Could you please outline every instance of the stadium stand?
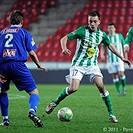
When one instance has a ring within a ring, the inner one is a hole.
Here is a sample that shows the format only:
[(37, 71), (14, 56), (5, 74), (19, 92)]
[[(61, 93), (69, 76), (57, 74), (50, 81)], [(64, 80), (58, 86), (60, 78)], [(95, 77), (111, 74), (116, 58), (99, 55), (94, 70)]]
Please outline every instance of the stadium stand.
[[(36, 41), (38, 45), (37, 55), (38, 55), (40, 60), (46, 62), (70, 62), (72, 57), (74, 54), (74, 52), (76, 40), (68, 42), (68, 46), (72, 51), (72, 56), (68, 57), (62, 55), (60, 45), (60, 41), (61, 37), (74, 30), (78, 27), (87, 24), (87, 19), (88, 13), (92, 10), (96, 10), (100, 12), (101, 16), (101, 23), (100, 28), (106, 32), (107, 32), (107, 25), (109, 22), (113, 22), (116, 24), (117, 28), (117, 32), (123, 33), (124, 37), (125, 37), (128, 30), (132, 25), (133, 19), (133, 0), (114, 0), (116, 1), (110, 0), (107, 1), (103, 0), (98, 1), (96, 0), (75, 0), (39, 0), (41, 1), (33, 0), (22, 0), (24, 1), (16, 0), (5, 0), (7, 1), (2, 0), (0, 3), (0, 30), (9, 25), (8, 21), (7, 21), (9, 13), (13, 10), (16, 9), (20, 9), (25, 14), (25, 18), (23, 27), (29, 30), (33, 36)], [(131, 49), (129, 55), (129, 59), (133, 62), (133, 49), (133, 45), (131, 45)], [(99, 62), (101, 62), (100, 58), (99, 57)], [(29, 57), (29, 61), (31, 61), (30, 59)]]
[[(49, 53), (49, 57), (45, 57), (45, 54), (41, 55), (41, 57), (40, 57), (42, 61), (46, 61), (46, 58), (48, 58), (47, 61), (59, 61), (64, 62), (62, 61), (69, 62), (70, 62), (72, 57), (74, 53), (72, 51), (72, 56), (70, 57), (62, 56), (62, 54), (55, 54), (55, 53), (56, 52), (60, 51), (61, 53), (60, 48), (60, 42), (59, 42), (61, 37), (72, 31), (78, 27), (82, 25), (86, 25), (87, 23), (87, 17), (88, 13), (92, 10), (97, 10), (100, 12), (101, 16), (101, 24), (100, 28), (104, 31), (107, 32), (107, 25), (109, 22), (113, 22), (116, 24), (117, 28), (117, 32), (119, 32), (123, 34), (124, 36), (125, 37), (128, 30), (132, 25), (133, 19), (132, 15), (133, 15), (132, 1), (128, 1), (124, 0), (120, 1), (121, 0), (117, 0), (113, 2), (112, 0), (107, 1), (101, 0), (99, 2), (95, 0), (94, 0), (85, 4), (84, 8), (82, 10), (78, 10), (73, 17), (74, 18), (68, 18), (64, 26), (59, 26), (56, 31), (55, 34), (51, 35), (49, 35), (47, 40), (46, 43), (44, 41), (44, 45), (43, 49), (47, 49), (47, 45), (51, 46), (52, 47), (48, 47), (51, 49)], [(133, 54), (131, 51), (133, 50), (133, 46), (131, 44), (131, 49), (129, 54), (129, 58), (133, 63)], [(75, 49), (75, 45), (76, 41), (71, 42), (73, 43), (68, 43), (68, 47), (71, 47), (71, 49)], [(55, 51), (55, 47), (56, 48), (59, 50), (57, 51)], [(99, 57), (99, 62), (101, 62), (101, 60)], [(39, 53), (41, 53), (40, 49), (39, 51), (38, 49)], [(57, 44), (58, 44), (59, 47), (57, 47)], [(54, 52), (54, 54), (52, 53), (53, 52)], [(45, 58), (44, 60), (42, 59)], [(58, 55), (58, 59), (57, 57)]]

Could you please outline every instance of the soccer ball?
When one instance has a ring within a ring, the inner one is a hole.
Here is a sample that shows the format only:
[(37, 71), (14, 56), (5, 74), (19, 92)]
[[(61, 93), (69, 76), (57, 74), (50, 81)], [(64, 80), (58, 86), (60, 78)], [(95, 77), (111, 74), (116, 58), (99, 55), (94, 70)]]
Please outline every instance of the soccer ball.
[(57, 115), (59, 120), (62, 121), (70, 121), (73, 117), (73, 113), (71, 109), (67, 107), (64, 107), (59, 110)]

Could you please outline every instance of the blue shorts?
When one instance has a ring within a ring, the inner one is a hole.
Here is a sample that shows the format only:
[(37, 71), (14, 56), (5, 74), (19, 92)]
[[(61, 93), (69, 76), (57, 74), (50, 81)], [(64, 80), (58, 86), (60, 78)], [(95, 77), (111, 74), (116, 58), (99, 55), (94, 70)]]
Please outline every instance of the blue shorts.
[(9, 61), (11, 62), (7, 62), (3, 64), (1, 64), (1, 68), (0, 69), (1, 73), (7, 80), (8, 81), (3, 84), (2, 85), (2, 89), (10, 90), (8, 89), (10, 89), (9, 85), (11, 81), (13, 82), (19, 91), (21, 91), (26, 90), (24, 91), (28, 92), (32, 91), (37, 88), (34, 80), (31, 74), (31, 73), (27, 67), (24, 63), (25, 62), (21, 62)]

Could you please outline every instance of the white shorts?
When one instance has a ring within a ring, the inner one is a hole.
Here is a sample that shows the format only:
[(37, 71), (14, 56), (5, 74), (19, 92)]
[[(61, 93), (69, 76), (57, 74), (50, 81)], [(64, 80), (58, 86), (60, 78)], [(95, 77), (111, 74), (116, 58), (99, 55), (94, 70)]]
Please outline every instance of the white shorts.
[(74, 67), (71, 67), (69, 71), (70, 71), (69, 75), (66, 76), (66, 80), (69, 84), (72, 78), (73, 79), (79, 79), (81, 81), (83, 77), (84, 76), (88, 76), (88, 77), (90, 81), (90, 82), (94, 82), (93, 81), (96, 76), (99, 76), (103, 78), (103, 76), (98, 66), (84, 67), (76, 66), (72, 66)]
[(109, 63), (108, 66), (108, 73), (110, 74), (117, 73), (121, 71), (122, 71), (126, 70), (124, 68), (124, 63), (122, 61), (118, 63)]

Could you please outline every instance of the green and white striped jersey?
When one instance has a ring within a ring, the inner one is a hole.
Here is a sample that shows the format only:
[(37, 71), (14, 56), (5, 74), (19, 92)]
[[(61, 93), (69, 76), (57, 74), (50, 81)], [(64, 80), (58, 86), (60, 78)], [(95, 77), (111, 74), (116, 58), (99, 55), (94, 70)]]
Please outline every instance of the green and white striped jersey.
[[(119, 53), (123, 56), (123, 46), (125, 43), (123, 35), (118, 33), (116, 33), (112, 36), (108, 35), (109, 41), (110, 39), (111, 44), (113, 44)], [(121, 59), (108, 49), (108, 59), (107, 57), (108, 63), (113, 63), (122, 61), (121, 60)]]
[(126, 36), (125, 43), (126, 45), (127, 43), (130, 47), (130, 45), (133, 40), (133, 25), (129, 30)]
[(68, 39), (72, 40), (73, 39), (77, 39), (77, 43), (76, 50), (75, 54), (72, 60), (72, 64), (70, 65), (75, 66), (86, 66), (97, 65), (97, 60), (99, 52), (99, 48), (98, 47), (99, 44), (104, 43), (105, 46), (109, 46), (110, 44), (110, 42), (108, 38), (107, 39), (107, 34), (99, 29), (98, 28), (97, 32), (93, 32), (90, 28), (89, 26), (82, 26), (80, 27), (74, 31), (68, 34)]

